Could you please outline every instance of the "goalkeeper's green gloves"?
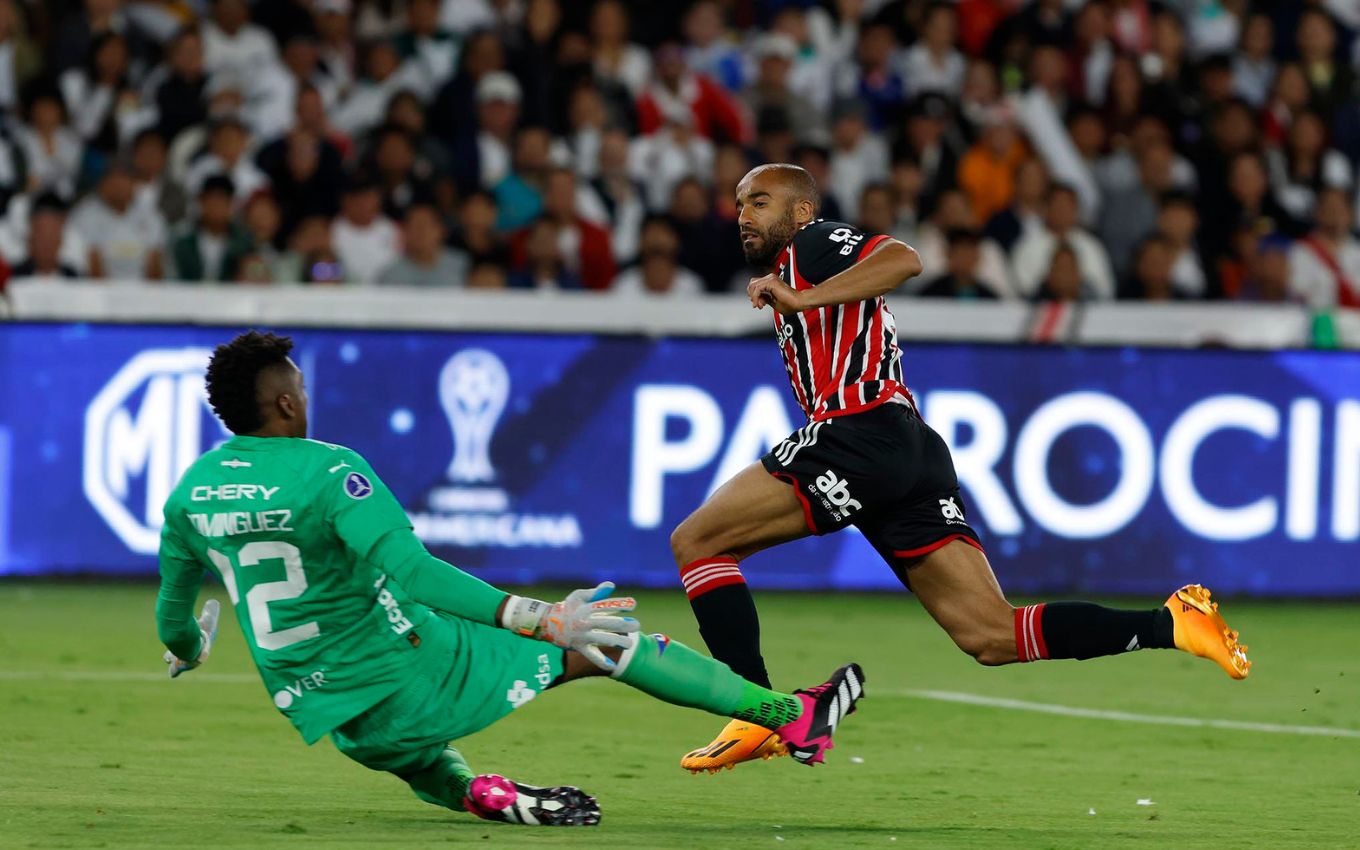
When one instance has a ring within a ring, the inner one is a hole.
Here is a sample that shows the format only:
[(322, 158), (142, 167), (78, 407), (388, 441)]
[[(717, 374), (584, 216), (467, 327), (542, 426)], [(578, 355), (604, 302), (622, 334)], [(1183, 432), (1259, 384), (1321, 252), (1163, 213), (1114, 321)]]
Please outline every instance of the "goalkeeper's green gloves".
[(196, 620), (200, 630), (200, 649), (197, 657), (191, 660), (180, 659), (167, 649), (162, 659), (167, 663), (170, 678), (175, 678), (187, 671), (195, 668), (207, 660), (217, 632), (221, 604), (215, 599), (210, 599), (205, 602), (200, 617)]
[(615, 588), (613, 582), (605, 582), (592, 589), (578, 589), (569, 594), (563, 601), (553, 604), (530, 598), (511, 595), (506, 600), (500, 618), (500, 626), (521, 635), (550, 642), (560, 647), (577, 651), (601, 669), (612, 670), (616, 663), (602, 652), (601, 647), (627, 648), (632, 645), (634, 634), (641, 629), (637, 619), (615, 615), (634, 611), (637, 602), (632, 597), (608, 598)]

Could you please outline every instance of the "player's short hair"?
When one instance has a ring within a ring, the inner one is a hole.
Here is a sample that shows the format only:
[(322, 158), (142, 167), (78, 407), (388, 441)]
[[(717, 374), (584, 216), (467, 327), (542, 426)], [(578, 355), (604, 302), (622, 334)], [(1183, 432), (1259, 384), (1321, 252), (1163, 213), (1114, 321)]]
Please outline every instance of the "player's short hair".
[(773, 172), (790, 191), (794, 201), (806, 200), (812, 203), (814, 215), (820, 210), (821, 202), (820, 193), (815, 180), (807, 170), (797, 165), (789, 163), (769, 163), (758, 167), (753, 171), (764, 172)]
[(239, 335), (229, 342), (216, 346), (208, 366), (206, 376), (206, 388), (209, 402), (213, 410), (227, 428), (235, 434), (247, 434), (258, 430), (265, 424), (257, 399), (257, 384), (259, 375), (266, 369), (284, 364), (293, 348), (293, 340), (289, 337), (252, 330)]

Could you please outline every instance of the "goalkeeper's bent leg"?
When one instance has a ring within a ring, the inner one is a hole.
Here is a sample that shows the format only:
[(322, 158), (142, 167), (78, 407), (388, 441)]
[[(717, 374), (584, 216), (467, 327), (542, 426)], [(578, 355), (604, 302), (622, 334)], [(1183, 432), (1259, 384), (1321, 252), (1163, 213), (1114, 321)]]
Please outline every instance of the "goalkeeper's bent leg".
[(432, 764), (412, 774), (399, 774), (409, 785), (414, 793), (423, 801), (458, 811), (464, 811), (464, 801), (471, 783), (476, 776), (458, 750), (452, 746), (446, 746)]
[(802, 704), (794, 695), (777, 692), (747, 681), (732, 671), (728, 665), (699, 653), (663, 635), (638, 634), (632, 647), (624, 650), (611, 674), (613, 678), (671, 704), (704, 710), (719, 715), (755, 723), (769, 729), (775, 729), (797, 720), (802, 713)]

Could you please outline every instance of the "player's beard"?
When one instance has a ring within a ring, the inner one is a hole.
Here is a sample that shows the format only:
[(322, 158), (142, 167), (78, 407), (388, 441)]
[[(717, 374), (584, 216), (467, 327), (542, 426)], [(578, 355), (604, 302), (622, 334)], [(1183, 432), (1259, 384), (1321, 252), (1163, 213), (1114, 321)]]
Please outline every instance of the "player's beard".
[(798, 228), (791, 205), (783, 216), (764, 231), (753, 230), (759, 241), (752, 243), (742, 242), (743, 253), (748, 264), (757, 269), (768, 270), (772, 269), (779, 254), (797, 232)]

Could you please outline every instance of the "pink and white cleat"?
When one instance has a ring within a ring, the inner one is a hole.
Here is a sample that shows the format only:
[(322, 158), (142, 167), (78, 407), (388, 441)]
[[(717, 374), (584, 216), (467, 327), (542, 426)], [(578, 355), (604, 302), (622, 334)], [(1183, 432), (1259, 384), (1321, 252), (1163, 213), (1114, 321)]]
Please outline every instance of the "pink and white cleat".
[(798, 719), (775, 730), (793, 758), (800, 763), (811, 765), (824, 762), (825, 752), (834, 748), (832, 737), (840, 721), (855, 710), (855, 705), (863, 696), (864, 673), (858, 665), (853, 663), (838, 669), (826, 683), (811, 688), (796, 690), (793, 694), (802, 702), (804, 710)]
[(500, 775), (486, 774), (474, 778), (463, 801), (467, 811), (483, 819), (520, 825), (543, 826), (594, 826), (600, 822), (600, 810), (595, 798), (576, 788), (568, 786), (541, 788), (518, 783)]

